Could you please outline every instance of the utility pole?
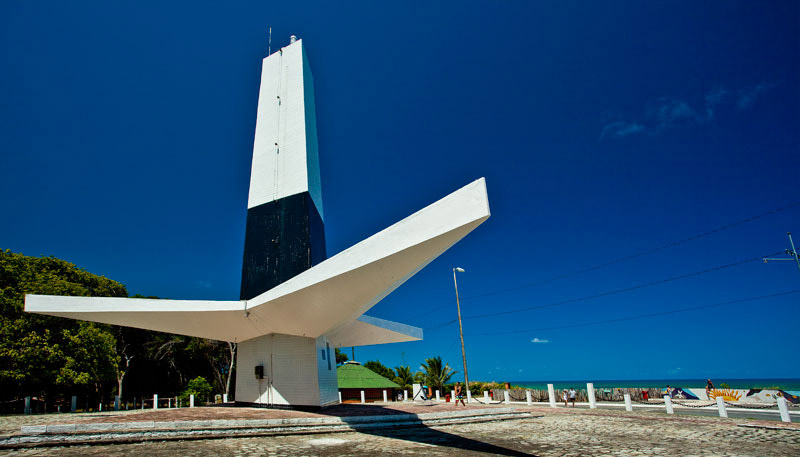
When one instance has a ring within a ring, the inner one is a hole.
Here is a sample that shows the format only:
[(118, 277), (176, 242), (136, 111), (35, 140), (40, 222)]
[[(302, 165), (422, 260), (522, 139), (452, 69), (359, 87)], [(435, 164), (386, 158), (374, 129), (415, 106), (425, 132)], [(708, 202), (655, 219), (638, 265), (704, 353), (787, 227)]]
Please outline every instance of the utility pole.
[[(462, 353), (462, 358), (464, 370), (465, 385), (465, 389), (469, 390), (468, 374), (466, 357), (465, 352), (465, 348), (463, 335), (463, 331), (458, 293), (456, 276), (456, 272), (466, 272), (463, 268), (457, 267), (453, 269), (454, 283), (457, 303), (457, 307), (458, 319)], [(466, 396), (466, 392), (462, 394)]]
[(795, 261), (800, 271), (800, 258), (793, 242), (791, 232), (787, 232), (791, 248), (792, 249), (786, 249), (785, 252), (790, 258), (763, 258), (764, 263), (767, 263), (769, 261)]

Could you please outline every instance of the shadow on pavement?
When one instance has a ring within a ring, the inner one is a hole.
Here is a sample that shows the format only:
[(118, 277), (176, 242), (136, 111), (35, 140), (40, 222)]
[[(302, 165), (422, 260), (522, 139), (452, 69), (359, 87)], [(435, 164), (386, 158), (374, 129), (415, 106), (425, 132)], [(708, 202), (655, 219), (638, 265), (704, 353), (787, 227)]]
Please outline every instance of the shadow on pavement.
[(360, 433), (388, 438), (397, 439), (438, 446), (444, 446), (468, 451), (484, 453), (493, 455), (514, 456), (528, 456), (537, 457), (533, 454), (530, 454), (506, 448), (481, 441), (468, 438), (434, 429), (424, 426), (411, 427), (404, 429), (391, 429), (359, 430)]
[[(424, 425), (416, 425), (396, 428), (361, 429), (359, 433), (438, 446), (444, 446), (462, 450), (496, 455), (513, 456), (534, 456), (536, 455), (522, 452), (454, 434), (434, 429)], [(347, 422), (351, 418), (355, 420), (360, 416), (408, 415), (416, 419), (420, 419), (417, 414), (383, 405), (357, 405), (349, 404), (326, 408), (320, 411), (324, 414), (340, 417), (342, 421)], [(433, 412), (444, 412), (439, 409), (431, 408)], [(417, 407), (434, 406), (434, 405), (421, 404)]]

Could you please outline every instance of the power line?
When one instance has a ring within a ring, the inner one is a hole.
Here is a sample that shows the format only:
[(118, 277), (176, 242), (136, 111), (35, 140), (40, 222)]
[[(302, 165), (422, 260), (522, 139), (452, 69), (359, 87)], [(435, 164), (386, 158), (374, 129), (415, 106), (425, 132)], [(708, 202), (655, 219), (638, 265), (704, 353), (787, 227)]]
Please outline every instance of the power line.
[[(779, 253), (764, 255), (710, 268), (638, 285), (599, 293), (587, 296), (541, 305), (532, 306), (510, 310), (474, 315), (468, 315), (462, 316), (462, 319), (470, 319), (488, 317), (493, 317), (544, 308), (558, 306), (562, 305), (631, 291), (675, 281), (692, 277), (707, 273), (729, 268), (756, 261), (761, 261), (764, 257), (768, 257)], [(455, 321), (449, 321), (432, 326), (429, 330), (430, 332), (443, 327)]]
[(753, 297), (728, 301), (714, 304), (694, 306), (672, 310), (632, 316), (612, 319), (585, 323), (523, 330), (499, 332), (492, 332), (476, 334), (475, 336), (514, 334), (554, 330), (561, 329), (574, 328), (633, 320), (660, 316), (715, 307), (741, 303), (765, 299), (792, 294), (800, 293), (800, 289), (797, 289), (788, 291)]
[(753, 216), (715, 228), (711, 230), (679, 240), (657, 247), (622, 257), (600, 264), (550, 278), (505, 289), (498, 290), (464, 298), (461, 301), (468, 300), (514, 291), (525, 288), (532, 287), (596, 270), (612, 265), (654, 253), (730, 229), (788, 209), (800, 206), (800, 200), (781, 207)]

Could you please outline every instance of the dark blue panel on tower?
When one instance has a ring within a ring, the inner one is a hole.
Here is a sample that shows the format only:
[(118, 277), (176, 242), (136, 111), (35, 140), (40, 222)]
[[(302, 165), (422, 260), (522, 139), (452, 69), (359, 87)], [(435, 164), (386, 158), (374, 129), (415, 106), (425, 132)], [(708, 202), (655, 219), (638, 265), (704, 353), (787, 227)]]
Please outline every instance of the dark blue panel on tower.
[(308, 192), (303, 192), (248, 209), (247, 216), (240, 299), (245, 300), (251, 299), (293, 277), (326, 259), (324, 224)]

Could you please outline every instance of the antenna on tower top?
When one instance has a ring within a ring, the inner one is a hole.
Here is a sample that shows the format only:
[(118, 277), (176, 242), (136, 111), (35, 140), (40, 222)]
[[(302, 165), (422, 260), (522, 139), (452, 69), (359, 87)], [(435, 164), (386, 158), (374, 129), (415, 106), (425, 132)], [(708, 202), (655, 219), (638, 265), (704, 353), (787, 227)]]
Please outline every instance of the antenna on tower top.
[(271, 31), (271, 27), (269, 27), (269, 32), (268, 49), (268, 55), (272, 54), (271, 53), (271, 37), (272, 33)]

